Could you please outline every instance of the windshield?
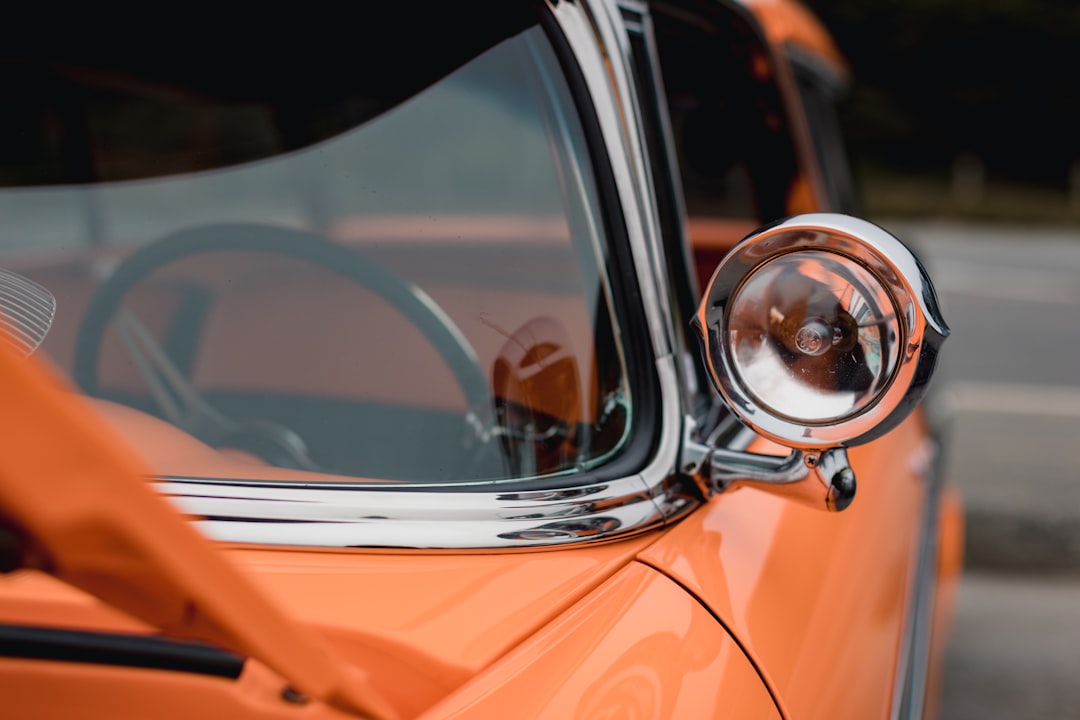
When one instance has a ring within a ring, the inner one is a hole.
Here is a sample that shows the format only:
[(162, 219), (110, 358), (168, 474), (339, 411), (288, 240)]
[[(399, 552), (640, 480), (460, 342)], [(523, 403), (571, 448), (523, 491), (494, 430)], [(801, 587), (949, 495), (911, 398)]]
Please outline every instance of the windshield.
[(448, 38), (436, 22), (414, 28), (405, 13), (370, 27), (349, 63), (231, 57), (223, 67), (143, 57), (133, 63), (22, 59), (7, 64), (0, 77), (10, 100), (0, 142), (0, 266), (45, 288), (56, 297), (55, 317), (40, 349), (163, 476), (272, 480), (453, 483), (518, 479), (588, 469), (617, 456), (630, 430), (630, 395), (606, 270), (606, 239), (583, 132), (557, 58), (537, 20), (509, 13)]

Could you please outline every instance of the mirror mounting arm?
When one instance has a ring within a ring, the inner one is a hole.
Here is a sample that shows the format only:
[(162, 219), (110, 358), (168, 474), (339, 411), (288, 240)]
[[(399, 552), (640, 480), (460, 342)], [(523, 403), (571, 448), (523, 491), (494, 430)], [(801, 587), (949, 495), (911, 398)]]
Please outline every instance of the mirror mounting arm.
[(837, 447), (824, 450), (794, 450), (786, 457), (760, 454), (715, 447), (687, 438), (683, 450), (683, 469), (708, 496), (748, 485), (817, 509), (836, 512), (846, 509), (855, 497), (856, 479), (849, 462), (845, 448)]

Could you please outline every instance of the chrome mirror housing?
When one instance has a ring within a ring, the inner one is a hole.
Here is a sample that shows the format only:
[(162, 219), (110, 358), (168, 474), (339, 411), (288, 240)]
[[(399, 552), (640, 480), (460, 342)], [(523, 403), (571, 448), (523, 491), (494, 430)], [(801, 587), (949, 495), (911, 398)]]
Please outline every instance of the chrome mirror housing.
[[(761, 468), (770, 461), (754, 460), (748, 479), (767, 484), (789, 485), (805, 479), (791, 469), (800, 465), (821, 475), (823, 464), (844, 471), (836, 477), (819, 477), (828, 509), (842, 509), (854, 495), (854, 477), (847, 465), (844, 449), (882, 436), (908, 416), (924, 395), (942, 343), (950, 332), (941, 315), (932, 282), (915, 256), (895, 236), (868, 222), (837, 214), (808, 214), (785, 219), (748, 236), (728, 254), (715, 271), (692, 323), (699, 335), (705, 364), (719, 393), (740, 420), (761, 435), (795, 450), (773, 477)], [(727, 453), (708, 474), (714, 488), (723, 489), (746, 463)], [(850, 487), (841, 499), (837, 482)]]

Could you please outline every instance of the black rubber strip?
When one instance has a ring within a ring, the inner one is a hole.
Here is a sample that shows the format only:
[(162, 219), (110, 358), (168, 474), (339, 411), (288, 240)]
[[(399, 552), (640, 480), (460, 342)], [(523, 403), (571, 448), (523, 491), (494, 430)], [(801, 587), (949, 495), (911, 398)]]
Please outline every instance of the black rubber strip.
[(216, 676), (235, 679), (241, 674), (245, 658), (203, 643), (168, 639), (164, 637), (0, 624), (0, 657), (9, 657), (156, 669)]

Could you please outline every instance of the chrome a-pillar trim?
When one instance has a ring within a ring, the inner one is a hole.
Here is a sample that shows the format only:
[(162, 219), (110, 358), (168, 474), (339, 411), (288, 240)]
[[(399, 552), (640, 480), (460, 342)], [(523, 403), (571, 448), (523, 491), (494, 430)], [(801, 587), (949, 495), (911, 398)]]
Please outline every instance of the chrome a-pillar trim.
[[(673, 474), (679, 460), (682, 422), (677, 411), (684, 397), (674, 349), (679, 347), (674, 322), (673, 299), (666, 270), (658, 213), (651, 187), (642, 125), (641, 106), (632, 77), (633, 69), (632, 49), (617, 2), (606, 1), (556, 4), (552, 11), (578, 60), (604, 132), (606, 148), (620, 196), (623, 200), (623, 214), (653, 345), (661, 388), (660, 402), (663, 407), (660, 432), (661, 440), (653, 463), (642, 474), (662, 505), (672, 497), (679, 498), (671, 510), (677, 513), (686, 494), (698, 494), (693, 479), (682, 473)], [(626, 201), (632, 199), (636, 212), (627, 208)]]
[(656, 364), (662, 395), (662, 434), (652, 461), (642, 473), (614, 480), (577, 484), (568, 475), (566, 488), (532, 491), (515, 489), (521, 482), (506, 482), (449, 489), (444, 485), (311, 484), (186, 477), (162, 478), (155, 487), (213, 539), (231, 542), (297, 546), (411, 548), (511, 548), (545, 546), (619, 538), (659, 528), (691, 511), (702, 501), (699, 493), (684, 477), (672, 474), (680, 447), (676, 377), (670, 357)]
[(671, 354), (674, 343), (674, 329), (670, 326), (671, 308), (659, 239), (659, 225), (650, 186), (641, 135), (638, 129), (641, 123), (633, 84), (630, 79), (630, 46), (617, 7), (608, 2), (559, 3), (551, 8), (551, 12), (573, 52), (593, 103), (604, 141), (606, 153), (620, 198), (627, 236), (634, 257), (637, 283), (643, 302), (655, 356), (660, 357)]
[(890, 720), (914, 720), (924, 716), (927, 688), (927, 673), (930, 663), (935, 604), (938, 586), (938, 572), (942, 500), (945, 485), (941, 467), (942, 457), (932, 442), (929, 446), (933, 452), (933, 460), (924, 470), (926, 499), (922, 515), (919, 519), (920, 529), (913, 552), (915, 558), (908, 582), (908, 609), (901, 641), (900, 657), (897, 663)]

